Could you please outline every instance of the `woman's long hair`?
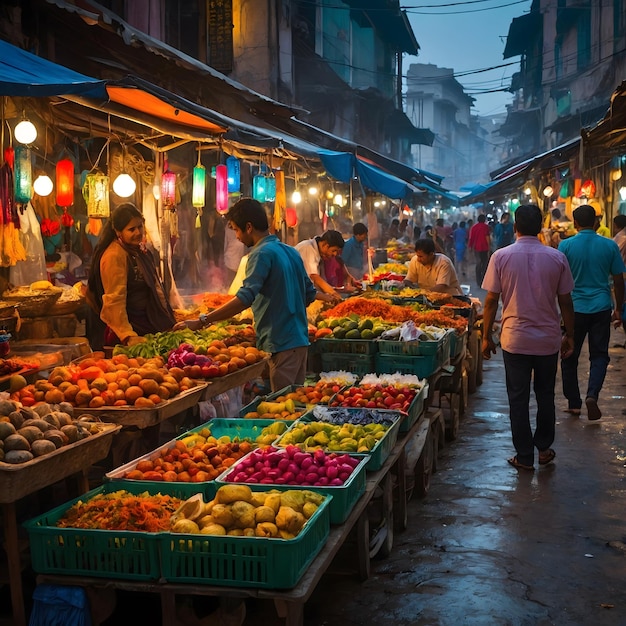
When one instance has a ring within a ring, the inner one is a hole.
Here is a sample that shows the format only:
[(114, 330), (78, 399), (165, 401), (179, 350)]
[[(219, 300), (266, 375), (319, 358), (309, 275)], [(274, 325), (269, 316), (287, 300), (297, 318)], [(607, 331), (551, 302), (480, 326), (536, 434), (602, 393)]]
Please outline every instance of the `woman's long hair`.
[(100, 308), (102, 305), (102, 285), (100, 277), (100, 261), (104, 252), (108, 247), (117, 237), (117, 232), (121, 232), (129, 223), (132, 219), (139, 218), (143, 221), (144, 219), (142, 213), (131, 203), (124, 203), (116, 207), (102, 229), (100, 236), (93, 253), (88, 280), (88, 287), (90, 292), (95, 296), (96, 303)]

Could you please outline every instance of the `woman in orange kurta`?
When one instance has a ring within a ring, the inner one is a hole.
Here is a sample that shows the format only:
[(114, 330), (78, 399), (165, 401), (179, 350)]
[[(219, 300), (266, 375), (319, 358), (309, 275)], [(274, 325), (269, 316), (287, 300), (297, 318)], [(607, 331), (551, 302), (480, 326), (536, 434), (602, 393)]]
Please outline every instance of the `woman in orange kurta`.
[(89, 278), (89, 290), (93, 306), (99, 311), (100, 318), (107, 326), (105, 333), (105, 345), (126, 344), (131, 345), (140, 341), (143, 335), (170, 329), (175, 323), (175, 318), (156, 268), (152, 255), (145, 248), (143, 214), (131, 203), (124, 203), (116, 208), (104, 227), (94, 253)]

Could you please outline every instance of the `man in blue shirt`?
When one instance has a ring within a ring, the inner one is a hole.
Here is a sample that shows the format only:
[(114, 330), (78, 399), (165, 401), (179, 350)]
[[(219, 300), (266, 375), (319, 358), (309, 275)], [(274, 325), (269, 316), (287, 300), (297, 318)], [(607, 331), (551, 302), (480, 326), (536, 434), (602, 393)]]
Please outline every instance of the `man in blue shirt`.
[[(582, 405), (577, 373), (578, 361), (584, 340), (588, 337), (590, 368), (585, 401), (588, 419), (593, 420), (601, 419), (602, 414), (598, 406), (598, 399), (610, 360), (608, 350), (612, 320), (621, 325), (621, 311), (624, 300), (624, 284), (622, 274), (626, 270), (617, 245), (613, 240), (598, 235), (594, 229), (595, 211), (591, 205), (581, 205), (573, 211), (574, 224), (579, 234), (562, 241), (557, 248), (567, 257), (574, 279), (575, 285), (572, 295), (575, 313), (574, 352), (572, 356), (562, 360), (561, 367), (564, 394), (568, 401), (567, 413), (580, 414)], [(614, 306), (608, 277), (612, 277), (615, 300)]]
[(269, 365), (271, 389), (276, 391), (292, 384), (303, 384), (305, 377), (309, 343), (306, 307), (316, 299), (316, 290), (306, 271), (300, 254), (292, 247), (283, 243), (274, 235), (269, 234), (269, 224), (264, 208), (259, 202), (250, 198), (243, 198), (232, 207), (226, 216), (229, 228), (234, 230), (238, 240), (250, 248), (243, 284), (232, 299), (220, 307), (196, 320), (187, 321), (185, 325), (194, 330), (218, 321), (230, 318), (249, 307), (253, 310), (257, 347), (271, 354)]
[(365, 243), (368, 233), (368, 228), (364, 224), (359, 222), (353, 225), (353, 236), (346, 241), (341, 254), (341, 258), (349, 274), (357, 281), (361, 281), (365, 272)]

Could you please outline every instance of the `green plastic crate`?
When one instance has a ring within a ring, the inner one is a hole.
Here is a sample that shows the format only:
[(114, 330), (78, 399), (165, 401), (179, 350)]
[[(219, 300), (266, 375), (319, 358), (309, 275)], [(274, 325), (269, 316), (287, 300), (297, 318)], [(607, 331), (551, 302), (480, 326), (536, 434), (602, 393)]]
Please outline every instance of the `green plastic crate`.
[(377, 350), (377, 342), (373, 340), (363, 339), (338, 339), (329, 337), (318, 339), (315, 343), (317, 344), (318, 350), (321, 354), (328, 353), (371, 355), (375, 354)]
[(109, 493), (123, 489), (134, 494), (145, 492), (156, 494), (160, 491), (136, 480), (134, 484), (122, 484), (118, 482), (109, 482), (42, 515), (24, 522), (29, 538), (32, 566), (35, 572), (40, 573), (98, 577), (145, 581), (158, 579), (161, 575), (158, 537), (165, 533), (154, 533), (130, 531), (114, 531), (55, 527), (58, 521), (75, 502), (87, 500), (101, 493)]
[(436, 372), (442, 366), (442, 351), (436, 354), (419, 356), (402, 356), (383, 354), (376, 354), (375, 364), (376, 374), (382, 374), (387, 373), (392, 374), (398, 372), (404, 374), (412, 374), (416, 375), (420, 378), (427, 378)]
[(460, 355), (464, 349), (467, 342), (468, 332), (466, 331), (460, 335), (455, 332), (450, 335), (450, 358), (453, 359)]
[(408, 408), (407, 415), (400, 425), (399, 433), (404, 433), (408, 432), (422, 414), (425, 401), (428, 396), (429, 388), (428, 384), (424, 384), (418, 394), (416, 394)]
[[(349, 452), (350, 455), (356, 457), (364, 456), (369, 458), (366, 468), (367, 471), (376, 471), (380, 469), (391, 452), (398, 438), (400, 425), (406, 415), (399, 411), (386, 410), (380, 409), (370, 409), (381, 413), (388, 414), (393, 418), (393, 423), (387, 430), (384, 436), (380, 439), (369, 453), (363, 453)], [(312, 412), (309, 412), (294, 422), (294, 423), (287, 432), (295, 428), (298, 423), (317, 421)], [(362, 411), (362, 409), (347, 407), (341, 407), (341, 409), (347, 411), (348, 414)], [(281, 443), (285, 435), (284, 435), (273, 444), (279, 448), (284, 448), (285, 444)], [(341, 452), (343, 451), (328, 450), (328, 452)]]
[(182, 439), (192, 434), (201, 432), (203, 429), (208, 428), (213, 436), (217, 438), (224, 436), (229, 436), (231, 441), (237, 440), (249, 440), (254, 444), (256, 438), (262, 434), (263, 429), (274, 424), (277, 421), (283, 422), (287, 428), (293, 423), (293, 420), (281, 420), (257, 418), (215, 418), (179, 436), (175, 439)]
[[(307, 486), (276, 484), (248, 484), (256, 491), (269, 491), (273, 489), (283, 490), (288, 489), (307, 489), (326, 496), (333, 496), (330, 505), (330, 524), (341, 524), (347, 519), (354, 505), (365, 491), (366, 481), (366, 466), (368, 461), (368, 457), (359, 457), (361, 462), (354, 469), (347, 481), (341, 486)], [(216, 479), (217, 489), (225, 484), (233, 484), (227, 477), (237, 471), (237, 465), (242, 461), (238, 461)], [(284, 449), (279, 449), (278, 453), (284, 453)]]
[(384, 340), (378, 340), (379, 347), (378, 354), (391, 355), (414, 356), (430, 355), (434, 354), (443, 349), (443, 336), (442, 339), (437, 341), (406, 341)]
[(294, 587), (327, 540), (330, 528), (330, 497), (327, 497), (296, 537), (288, 540), (273, 538), (162, 533), (159, 537), (160, 551), (162, 559), (162, 576), (167, 582), (178, 583), (209, 584), (220, 586), (283, 589)]
[(352, 354), (330, 353), (321, 353), (322, 371), (336, 371), (341, 370), (350, 372), (360, 376), (375, 372), (375, 357), (378, 355), (370, 354)]

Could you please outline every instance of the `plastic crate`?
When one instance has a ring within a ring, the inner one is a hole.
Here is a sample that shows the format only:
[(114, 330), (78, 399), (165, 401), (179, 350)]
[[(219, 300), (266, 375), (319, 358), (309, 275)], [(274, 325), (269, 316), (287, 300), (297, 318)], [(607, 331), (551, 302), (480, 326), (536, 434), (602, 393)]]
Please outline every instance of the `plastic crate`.
[(455, 332), (450, 335), (450, 358), (453, 359), (460, 355), (466, 347), (468, 332), (466, 331), (460, 335)]
[[(258, 396), (249, 403), (240, 409), (239, 414), (239, 418), (244, 418), (248, 413), (252, 412), (256, 412), (258, 407), (261, 402), (268, 401), (272, 401), (270, 396), (279, 397), (273, 394), (269, 394), (265, 396)], [(256, 422), (264, 419), (263, 417), (255, 418), (246, 418), (246, 422)], [(298, 404), (296, 402), (296, 411), (304, 410), (304, 405)], [(282, 420), (289, 424), (294, 420)], [(269, 421), (275, 421), (274, 419)]]
[[(282, 490), (287, 489), (307, 489), (326, 496), (333, 496), (330, 505), (330, 524), (341, 524), (347, 519), (354, 505), (365, 491), (366, 481), (366, 466), (368, 461), (368, 457), (357, 457), (361, 460), (343, 486), (307, 486), (276, 484), (249, 484), (256, 491), (268, 491), (274, 489)], [(215, 480), (218, 488), (225, 484), (231, 484), (227, 477), (237, 471), (237, 465), (242, 461), (238, 461)], [(285, 450), (281, 449), (279, 453), (283, 454)]]
[(362, 376), (375, 371), (375, 354), (352, 354), (330, 353), (321, 353), (321, 358), (323, 371), (329, 371), (344, 370)]
[(134, 531), (114, 531), (90, 529), (58, 528), (56, 524), (72, 505), (80, 500), (87, 500), (101, 493), (109, 493), (123, 489), (135, 495), (146, 491), (152, 494), (160, 493), (160, 489), (152, 489), (144, 483), (134, 485), (109, 482), (81, 496), (23, 524), (28, 532), (32, 566), (37, 573), (61, 574), (76, 576), (80, 575), (131, 580), (157, 580), (161, 575), (158, 537), (163, 534)]
[(416, 375), (420, 378), (427, 378), (433, 374), (441, 367), (442, 363), (441, 352), (432, 355), (414, 356), (400, 356), (384, 354), (380, 354), (376, 355), (375, 362), (376, 374), (382, 374), (387, 373), (392, 374), (398, 372), (404, 374), (412, 374)]
[(208, 584), (220, 586), (283, 589), (294, 587), (327, 540), (330, 528), (330, 504), (331, 498), (327, 497), (296, 537), (292, 539), (265, 538), (236, 536), (218, 536), (164, 533), (159, 536), (160, 550), (162, 561), (162, 576), (167, 582), (178, 583)]
[[(367, 471), (376, 471), (380, 469), (391, 452), (397, 440), (400, 426), (406, 415), (399, 411), (376, 409), (371, 409), (381, 413), (389, 414), (393, 421), (392, 425), (388, 428), (385, 434), (375, 445), (369, 453), (363, 453), (349, 452), (350, 455), (356, 457), (364, 456), (369, 458), (366, 468)], [(307, 422), (313, 422), (317, 421), (312, 412), (309, 412), (293, 424), (287, 432), (291, 431), (298, 423)], [(364, 410), (360, 409), (346, 407), (342, 407), (341, 410), (347, 411), (347, 414), (361, 412)], [(279, 448), (284, 448), (285, 444), (281, 443), (285, 435), (283, 435), (274, 445)], [(340, 450), (328, 450), (328, 452), (344, 452)]]
[(227, 435), (231, 441), (238, 440), (248, 440), (255, 444), (256, 438), (260, 436), (265, 428), (272, 425), (278, 421), (283, 422), (288, 427), (293, 421), (257, 418), (253, 419), (233, 418), (215, 418), (184, 433), (176, 438), (179, 440), (195, 433), (199, 433), (206, 428), (210, 430), (212, 436), (219, 438)]
[(399, 433), (407, 433), (419, 418), (423, 411), (425, 401), (428, 396), (429, 388), (429, 384), (424, 384), (418, 394), (416, 394), (408, 408), (407, 415), (400, 425)]
[(384, 340), (378, 340), (379, 347), (378, 354), (413, 356), (430, 355), (434, 354), (439, 350), (443, 350), (444, 336), (439, 341), (406, 341)]
[(370, 339), (337, 339), (329, 337), (323, 338), (316, 341), (318, 351), (322, 354), (328, 353), (345, 354), (351, 354), (372, 355), (376, 353), (377, 349), (377, 342)]

